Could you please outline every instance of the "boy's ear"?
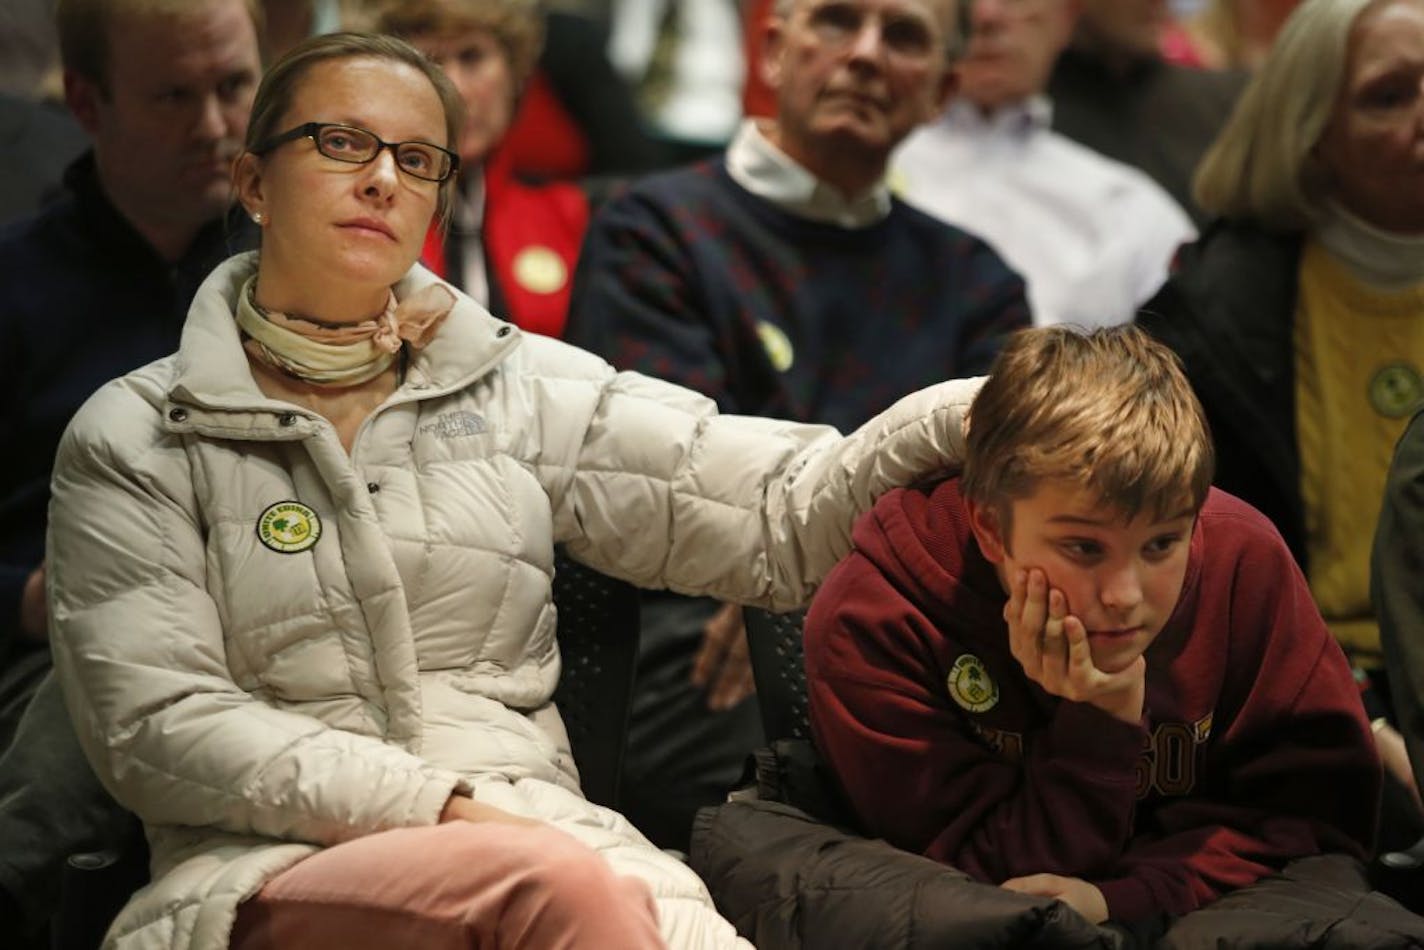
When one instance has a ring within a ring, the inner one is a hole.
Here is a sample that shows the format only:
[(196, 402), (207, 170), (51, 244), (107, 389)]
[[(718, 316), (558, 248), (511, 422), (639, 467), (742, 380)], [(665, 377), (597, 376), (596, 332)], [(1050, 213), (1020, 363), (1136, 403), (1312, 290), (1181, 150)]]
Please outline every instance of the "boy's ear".
[(1000, 527), (998, 513), (991, 507), (982, 505), (966, 500), (966, 506), (972, 531), (984, 557), (990, 562), (996, 564), (1003, 563), (1006, 557), (1006, 544)]

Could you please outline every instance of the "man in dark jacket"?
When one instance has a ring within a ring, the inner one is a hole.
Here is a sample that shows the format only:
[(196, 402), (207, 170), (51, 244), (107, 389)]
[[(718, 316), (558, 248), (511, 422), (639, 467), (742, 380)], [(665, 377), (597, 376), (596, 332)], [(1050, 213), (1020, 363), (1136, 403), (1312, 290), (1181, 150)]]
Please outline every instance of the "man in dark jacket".
[[(66, 195), (36, 217), (12, 223), (0, 235), (0, 441), (8, 461), (0, 478), (0, 744), (9, 745), (0, 760), (0, 932), (32, 931), (53, 905), (64, 854), (104, 840), (115, 812), (78, 750), (58, 693), (46, 676), (49, 665), (43, 558), (50, 471), (57, 442), (74, 411), (104, 382), (173, 351), (192, 295), (215, 264), (253, 243), (246, 221), (231, 213), (230, 164), (240, 148), (260, 72), (256, 4), (240, 0), (169, 0), (145, 3), (62, 0), (57, 9), (68, 106), (94, 145), (65, 171)], [(24, 924), (10, 919), (23, 910)]]
[[(1371, 598), (1378, 612), (1381, 644), (1391, 685), (1397, 723), (1406, 743), (1417, 789), (1424, 771), (1424, 412), (1416, 412), (1395, 448), (1373, 544), (1371, 562)], [(1416, 860), (1424, 858), (1424, 838), (1412, 848)]]

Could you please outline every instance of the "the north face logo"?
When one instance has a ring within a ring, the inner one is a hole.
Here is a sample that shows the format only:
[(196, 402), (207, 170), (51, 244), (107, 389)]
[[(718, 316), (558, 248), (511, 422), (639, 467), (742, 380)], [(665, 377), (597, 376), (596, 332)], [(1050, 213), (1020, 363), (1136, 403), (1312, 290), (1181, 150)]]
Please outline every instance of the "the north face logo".
[(424, 435), (433, 435), (442, 439), (479, 435), (488, 432), (487, 423), (480, 415), (466, 411), (457, 411), (439, 415), (433, 421), (421, 426), (419, 432)]

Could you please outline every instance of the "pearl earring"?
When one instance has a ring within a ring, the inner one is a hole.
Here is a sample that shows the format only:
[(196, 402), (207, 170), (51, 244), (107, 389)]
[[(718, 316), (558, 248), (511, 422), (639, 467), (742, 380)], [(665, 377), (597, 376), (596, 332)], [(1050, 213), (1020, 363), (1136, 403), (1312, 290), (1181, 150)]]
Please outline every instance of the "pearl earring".
[(251, 212), (251, 218), (254, 223), (260, 226), (263, 223), (264, 217), (261, 211)]

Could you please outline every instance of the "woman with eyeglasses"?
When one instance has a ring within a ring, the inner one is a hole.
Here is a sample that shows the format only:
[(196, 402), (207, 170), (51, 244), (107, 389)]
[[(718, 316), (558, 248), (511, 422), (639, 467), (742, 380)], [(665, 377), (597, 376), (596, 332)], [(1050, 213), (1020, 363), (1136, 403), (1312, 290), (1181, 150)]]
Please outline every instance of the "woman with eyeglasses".
[(51, 513), (50, 590), (55, 660), (85, 752), (108, 788), (147, 824), (154, 881), (130, 901), (109, 932), (115, 947), (745, 947), (686, 866), (648, 844), (620, 815), (583, 799), (552, 696), (560, 667), (549, 591), (556, 542), (586, 564), (634, 582), (786, 609), (800, 604), (847, 547), (850, 522), (882, 491), (953, 466), (972, 383), (948, 383), (913, 395), (847, 438), (826, 428), (719, 415), (709, 400), (661, 381), (616, 372), (590, 354), (504, 323), (415, 263), (427, 228), (451, 195), (462, 104), (441, 70), (398, 39), (341, 33), (304, 42), (272, 67), (258, 91), (245, 150), (233, 169), (238, 199), (262, 230), (261, 251), (228, 260), (200, 288), (176, 354), (104, 387), (75, 418), (58, 453)]

